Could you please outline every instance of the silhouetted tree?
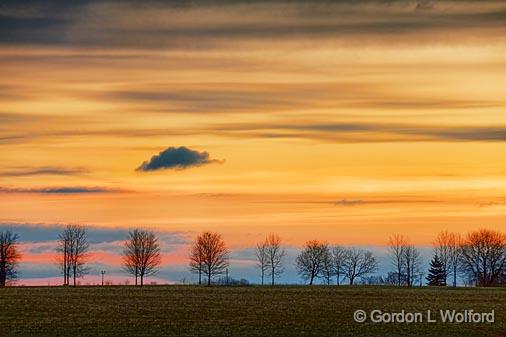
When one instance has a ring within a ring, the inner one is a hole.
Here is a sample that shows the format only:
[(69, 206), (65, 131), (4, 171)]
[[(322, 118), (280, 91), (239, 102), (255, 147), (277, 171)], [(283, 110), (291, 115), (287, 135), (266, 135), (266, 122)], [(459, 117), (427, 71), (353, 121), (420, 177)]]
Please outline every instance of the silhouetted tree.
[(207, 278), (207, 285), (210, 286), (212, 278), (216, 276), (224, 273), (229, 265), (229, 252), (220, 234), (209, 232), (205, 232), (200, 235), (197, 238), (194, 242), (192, 250), (200, 250), (203, 255), (203, 271)]
[[(445, 230), (440, 232), (439, 232), (433, 244), (434, 248), (434, 254), (438, 256), (443, 268), (444, 274), (448, 277), (449, 273), (450, 257), (450, 248), (453, 234)], [(447, 283), (445, 279), (445, 286)]]
[(398, 276), (396, 272), (388, 272), (386, 277), (384, 278), (385, 284), (390, 285), (398, 285)]
[(306, 242), (305, 246), (303, 250), (298, 256), (296, 260), (296, 267), (299, 274), (305, 281), (309, 280), (309, 284), (312, 285), (315, 279), (320, 276), (322, 272), (324, 259), (328, 253), (329, 248), (327, 244), (314, 240), (310, 241)]
[(18, 274), (17, 269), (17, 265), (20, 258), (20, 254), (18, 252), (18, 235), (11, 232), (9, 230), (0, 232), (0, 287), (5, 287), (9, 283), (16, 281)]
[(332, 249), (332, 256), (334, 264), (334, 270), (336, 278), (336, 284), (340, 286), (340, 282), (343, 266), (343, 264), (346, 258), (346, 249), (342, 247), (338, 246), (337, 246)]
[(267, 259), (267, 264), (269, 275), (271, 278), (271, 285), (275, 285), (275, 277), (276, 277), (282, 274), (284, 270), (282, 265), (284, 256), (286, 255), (285, 251), (281, 245), (281, 241), (280, 237), (274, 234), (267, 235), (265, 242), (265, 251)]
[(434, 251), (439, 257), (443, 265), (444, 270), (447, 277), (452, 275), (453, 281), (453, 286), (456, 287), (457, 283), (457, 275), (460, 268), (460, 255), (461, 253), (460, 248), (462, 240), (460, 234), (448, 232), (449, 231), (441, 231), (436, 238), (434, 245)]
[(446, 274), (444, 269), (444, 265), (437, 254), (436, 252), (430, 264), (430, 267), (429, 272), (427, 277), (428, 285), (431, 286), (446, 286)]
[(460, 249), (460, 259), (461, 269), (467, 277), (474, 280), (476, 285), (481, 286), (492, 286), (498, 284), (500, 278), (506, 268), (506, 235), (500, 232), (492, 230), (482, 229), (468, 234), (461, 244)]
[(363, 277), (373, 272), (377, 269), (377, 263), (375, 258), (372, 252), (360, 249), (352, 248), (347, 250), (346, 258), (343, 264), (343, 269), (345, 277), (348, 278), (350, 285), (353, 285), (356, 278)]
[(65, 229), (59, 234), (57, 252), (60, 254), (57, 260), (64, 278), (64, 285), (69, 285), (71, 276), (73, 280), (73, 286), (77, 287), (77, 279), (87, 274), (89, 270), (86, 266), (86, 264), (88, 257), (89, 244), (85, 227), (81, 225), (67, 225)]
[(269, 267), (268, 262), (266, 250), (266, 241), (263, 242), (258, 244), (257, 245), (256, 250), (255, 252), (257, 260), (257, 266), (260, 270), (261, 276), (261, 284), (264, 285), (264, 280), (265, 274)]
[(451, 271), (451, 274), (453, 279), (452, 283), (454, 288), (457, 286), (457, 275), (460, 268), (461, 248), (462, 239), (459, 233), (450, 233), (448, 244), (448, 263), (447, 278)]
[(405, 251), (407, 244), (407, 238), (399, 234), (397, 234), (389, 238), (389, 243), (388, 243), (391, 255), (392, 263), (396, 270), (397, 281), (397, 285), (401, 286), (403, 280), (404, 270), (405, 260), (404, 262), (405, 255)]
[(321, 277), (328, 286), (332, 283), (332, 279), (336, 273), (333, 257), (332, 253), (330, 249), (327, 249), (324, 254), (323, 256), (321, 274), (320, 278)]
[(400, 286), (404, 284), (411, 288), (417, 278), (420, 271), (421, 258), (419, 252), (414, 245), (410, 244), (408, 238), (398, 234), (391, 237), (388, 242), (392, 264), (395, 268), (395, 274), (397, 277), (397, 285)]
[(414, 245), (409, 244), (405, 246), (403, 254), (404, 256), (403, 261), (404, 259), (404, 273), (406, 281), (406, 285), (409, 287), (413, 286), (420, 269), (421, 260), (419, 251), (416, 249)]
[(198, 284), (201, 285), (202, 283), (202, 277), (204, 270), (204, 260), (203, 243), (198, 241), (202, 239), (199, 235), (195, 240), (191, 247), (190, 254), (190, 272), (198, 274)]
[(135, 284), (138, 285), (138, 279), (140, 279), (140, 286), (143, 286), (144, 282), (144, 277), (150, 276), (156, 273), (161, 262), (161, 251), (159, 241), (154, 232), (146, 230), (135, 229), (135, 230), (129, 232), (129, 238), (124, 244), (123, 256), (124, 266), (124, 270), (135, 276)]

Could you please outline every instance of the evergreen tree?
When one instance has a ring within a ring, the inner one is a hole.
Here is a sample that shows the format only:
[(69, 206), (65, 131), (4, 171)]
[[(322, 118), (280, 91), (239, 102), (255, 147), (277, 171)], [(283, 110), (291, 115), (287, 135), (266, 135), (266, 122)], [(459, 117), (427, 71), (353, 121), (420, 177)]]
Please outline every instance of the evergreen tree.
[(446, 274), (444, 270), (444, 265), (442, 261), (440, 259), (436, 253), (430, 264), (430, 266), (429, 273), (427, 277), (428, 285), (431, 286), (446, 286)]

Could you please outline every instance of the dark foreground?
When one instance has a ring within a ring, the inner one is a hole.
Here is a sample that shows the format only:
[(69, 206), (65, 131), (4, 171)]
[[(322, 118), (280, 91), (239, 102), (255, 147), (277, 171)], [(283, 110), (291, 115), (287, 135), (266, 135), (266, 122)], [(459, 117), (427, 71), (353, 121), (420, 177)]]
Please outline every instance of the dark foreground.
[[(443, 336), (447, 337), (484, 336), (506, 337), (506, 289), (404, 289), (384, 287), (332, 287), (314, 286), (247, 287), (241, 288), (229, 287), (209, 288), (193, 286), (152, 286), (143, 288), (125, 287), (88, 287), (76, 288), (42, 287), (10, 288), (0, 289), (0, 337), (45, 336), (94, 336), (315, 336)], [(410, 311), (425, 312), (430, 309), (439, 315), (438, 309), (472, 309), (476, 312), (495, 310), (495, 323), (489, 324), (396, 323), (356, 323), (353, 318), (353, 312), (358, 309), (368, 311), (379, 309), (385, 312)]]

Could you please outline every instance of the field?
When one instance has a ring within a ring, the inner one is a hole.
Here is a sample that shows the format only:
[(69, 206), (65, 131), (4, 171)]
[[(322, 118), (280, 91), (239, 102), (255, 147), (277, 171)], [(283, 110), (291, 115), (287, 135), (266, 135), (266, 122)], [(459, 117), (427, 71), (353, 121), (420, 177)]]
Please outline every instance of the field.
[[(43, 337), (58, 336), (291, 336), (449, 336), (506, 336), (506, 289), (433, 289), (429, 288), (407, 289), (384, 287), (330, 287), (318, 286), (240, 287), (155, 286), (141, 288), (112, 287), (81, 287), (76, 289), (57, 287), (21, 287), (0, 289), (0, 336), (39, 336)], [(356, 309), (370, 310), (379, 309), (385, 312), (408, 311), (426, 312), (429, 308), (435, 312), (441, 309), (472, 309), (478, 312), (495, 310), (495, 323), (476, 324), (468, 323), (370, 323), (356, 323), (352, 316)]]

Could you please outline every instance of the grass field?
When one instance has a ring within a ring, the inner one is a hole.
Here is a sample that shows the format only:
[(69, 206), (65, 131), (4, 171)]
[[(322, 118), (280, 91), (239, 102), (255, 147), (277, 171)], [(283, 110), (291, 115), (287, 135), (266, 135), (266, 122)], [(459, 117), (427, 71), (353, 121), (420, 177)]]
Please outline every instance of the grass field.
[[(506, 289), (410, 289), (383, 287), (328, 287), (320, 286), (240, 287), (152, 286), (143, 288), (125, 287), (82, 287), (77, 289), (56, 287), (24, 287), (0, 289), (0, 336), (39, 336), (43, 337), (58, 336), (281, 336), (432, 336), (438, 337), (493, 336), (506, 336)], [(391, 312), (403, 310), (424, 312), (428, 310), (449, 309), (483, 311), (495, 310), (495, 323), (490, 324), (394, 323), (356, 323), (353, 318), (353, 312), (358, 309), (369, 311), (375, 309)]]

